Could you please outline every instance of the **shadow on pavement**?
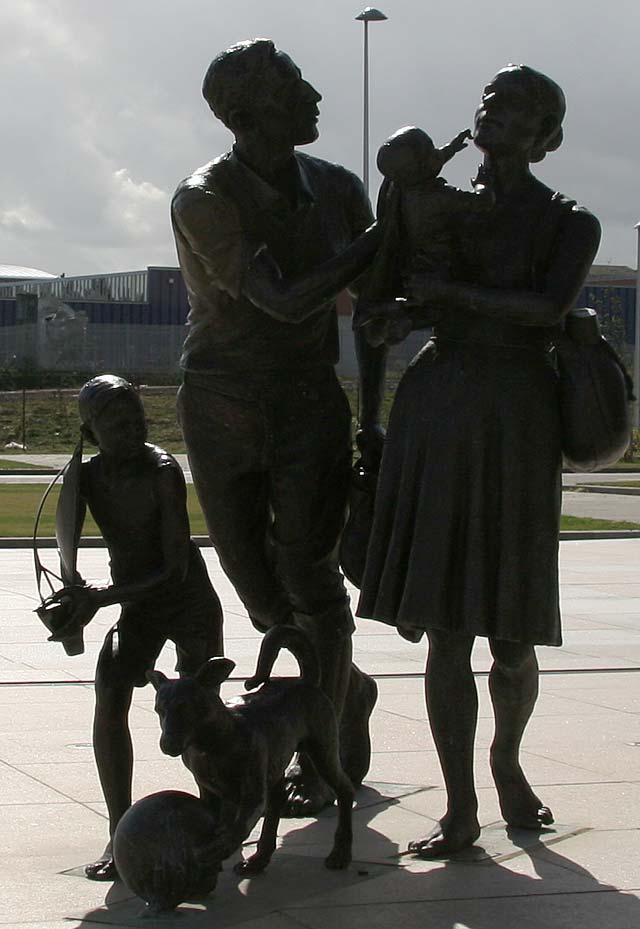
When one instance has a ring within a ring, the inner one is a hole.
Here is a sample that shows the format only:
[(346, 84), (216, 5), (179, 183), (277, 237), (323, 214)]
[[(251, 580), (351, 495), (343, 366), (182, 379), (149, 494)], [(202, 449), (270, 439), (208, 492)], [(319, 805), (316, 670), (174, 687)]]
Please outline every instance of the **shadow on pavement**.
[[(395, 925), (411, 929), (505, 929), (532, 929), (547, 925), (559, 929), (631, 929), (640, 925), (640, 899), (597, 880), (590, 872), (556, 850), (566, 836), (551, 837), (531, 842), (531, 834), (509, 829), (509, 854), (500, 859), (488, 857), (481, 843), (456, 860), (425, 862), (399, 854), (398, 845), (368, 825), (380, 811), (400, 801), (368, 788), (357, 813), (356, 860), (346, 872), (330, 872), (323, 867), (322, 858), (330, 850), (336, 814), (330, 810), (285, 835), (266, 873), (252, 879), (239, 879), (228, 862), (213, 894), (203, 900), (188, 902), (168, 917), (145, 919), (143, 901), (130, 896), (122, 884), (114, 884), (107, 893), (104, 906), (85, 913), (70, 929), (95, 929), (96, 924), (108, 927), (174, 926), (183, 929), (198, 929), (215, 925), (229, 927), (264, 918), (260, 925), (278, 927), (297, 923), (315, 929), (385, 929)], [(375, 848), (375, 860), (367, 860), (366, 849)]]
[(330, 871), (323, 867), (323, 859), (331, 850), (336, 822), (335, 809), (325, 810), (317, 819), (301, 821), (300, 829), (290, 827), (296, 820), (287, 820), (290, 831), (284, 835), (267, 870), (262, 874), (250, 879), (234, 875), (233, 864), (240, 856), (234, 856), (226, 862), (214, 893), (202, 899), (187, 902), (167, 916), (148, 918), (143, 901), (131, 894), (120, 881), (108, 887), (103, 906), (89, 911), (75, 923), (70, 923), (70, 929), (95, 929), (97, 924), (105, 927), (146, 926), (174, 926), (186, 929), (216, 925), (225, 927), (277, 913), (290, 906), (302, 905), (311, 897), (339, 891), (362, 883), (394, 866), (398, 853), (398, 845), (368, 827), (368, 821), (384, 809), (399, 802), (395, 796), (386, 796), (370, 786), (358, 792), (355, 828), (358, 846), (366, 847), (375, 844), (376, 855), (391, 859), (389, 864), (370, 863), (361, 864), (357, 859), (347, 871)]

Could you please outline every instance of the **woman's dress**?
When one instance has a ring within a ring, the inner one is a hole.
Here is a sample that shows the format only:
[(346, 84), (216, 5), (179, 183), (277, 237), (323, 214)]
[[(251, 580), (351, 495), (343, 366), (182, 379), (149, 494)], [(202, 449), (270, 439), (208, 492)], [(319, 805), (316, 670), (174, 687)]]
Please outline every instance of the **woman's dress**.
[[(561, 458), (557, 379), (550, 352), (549, 331), (457, 310), (444, 313), (433, 340), (417, 355), (401, 379), (392, 408), (376, 497), (375, 515), (357, 615), (395, 625), (404, 637), (417, 642), (428, 628), (532, 644), (561, 644), (558, 578), (558, 546), (561, 493)], [(527, 231), (523, 233), (523, 215), (508, 205), (484, 217), (470, 218), (459, 238), (456, 278), (494, 288), (531, 291), (537, 229), (544, 219), (548, 193), (541, 185), (532, 223), (529, 209)]]

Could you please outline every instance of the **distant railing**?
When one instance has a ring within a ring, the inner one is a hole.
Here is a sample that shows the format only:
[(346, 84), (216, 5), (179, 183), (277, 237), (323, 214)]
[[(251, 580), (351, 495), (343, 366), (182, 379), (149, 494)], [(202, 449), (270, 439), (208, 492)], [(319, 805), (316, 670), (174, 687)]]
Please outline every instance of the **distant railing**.
[(18, 295), (26, 293), (35, 294), (40, 298), (51, 297), (65, 301), (93, 301), (119, 303), (123, 302), (146, 303), (148, 299), (148, 275), (145, 271), (118, 272), (100, 275), (87, 275), (15, 282), (0, 285), (0, 298), (14, 298)]

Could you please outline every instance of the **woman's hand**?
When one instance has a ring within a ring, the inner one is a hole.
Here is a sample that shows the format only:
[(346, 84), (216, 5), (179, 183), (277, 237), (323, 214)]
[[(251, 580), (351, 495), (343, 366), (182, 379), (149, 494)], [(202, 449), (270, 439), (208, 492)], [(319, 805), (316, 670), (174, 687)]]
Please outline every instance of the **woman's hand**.
[(371, 346), (377, 346), (384, 343), (395, 344), (406, 338), (413, 328), (413, 321), (410, 311), (411, 307), (403, 297), (387, 301), (358, 306), (354, 315), (353, 324), (353, 330), (363, 329), (365, 337)]
[(369, 324), (375, 319), (384, 319), (397, 318), (401, 315), (405, 315), (406, 311), (407, 301), (402, 298), (395, 298), (395, 299), (367, 304), (359, 303), (354, 314), (352, 326), (353, 330), (358, 330)]
[(406, 276), (404, 283), (407, 301), (420, 306), (437, 304), (446, 298), (449, 283), (429, 272), (415, 272)]

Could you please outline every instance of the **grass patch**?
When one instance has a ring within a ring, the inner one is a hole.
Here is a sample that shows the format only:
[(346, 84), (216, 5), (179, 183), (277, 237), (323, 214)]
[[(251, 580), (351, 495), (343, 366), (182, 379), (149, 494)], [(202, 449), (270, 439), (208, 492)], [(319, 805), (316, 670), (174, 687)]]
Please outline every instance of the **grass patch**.
[[(77, 409), (77, 391), (36, 391), (26, 393), (25, 428), (26, 449), (29, 453), (44, 454), (71, 453), (78, 440), (80, 425)], [(161, 393), (141, 391), (148, 424), (149, 440), (173, 454), (184, 454), (186, 450), (176, 414), (176, 399), (177, 387), (167, 387)], [(0, 395), (0, 446), (13, 441), (23, 442), (22, 409), (22, 395), (18, 393)], [(355, 415), (357, 409), (358, 391), (357, 382), (344, 382), (344, 387)], [(393, 383), (387, 392), (383, 405), (383, 414), (385, 423), (396, 387)]]
[[(21, 485), (0, 485), (0, 536), (28, 537), (32, 535), (35, 516), (39, 502), (45, 489), (43, 485)], [(640, 529), (640, 524), (623, 521), (614, 521), (583, 517), (561, 516), (561, 529), (565, 531), (598, 530), (619, 530)], [(206, 535), (206, 527), (193, 485), (187, 485), (187, 503), (192, 535)], [(39, 531), (39, 536), (53, 536), (55, 532), (55, 510), (60, 487), (55, 487), (48, 498), (41, 520)], [(87, 536), (101, 535), (91, 516), (87, 514), (83, 534)]]
[[(28, 391), (25, 396), (25, 426), (27, 451), (31, 453), (66, 453), (70, 455), (78, 440), (80, 424), (77, 411), (77, 390), (50, 390)], [(166, 387), (160, 392), (142, 389), (141, 394), (149, 426), (149, 440), (173, 454), (184, 454), (186, 450), (176, 416), (176, 387)], [(10, 441), (22, 441), (22, 392), (0, 393), (0, 449)], [(398, 381), (398, 374), (390, 372), (382, 406), (382, 421), (386, 424)], [(358, 405), (358, 384), (356, 380), (344, 380), (342, 384), (350, 403), (355, 424)], [(616, 466), (631, 471), (640, 470), (640, 458), (636, 457), (632, 462), (619, 461)]]
[(567, 515), (561, 516), (561, 531), (592, 531), (596, 530), (600, 531), (621, 530), (640, 530), (640, 524), (631, 522), (585, 517), (579, 517)]
[(623, 481), (616, 480), (615, 482), (609, 481), (594, 482), (590, 482), (583, 486), (595, 486), (618, 487), (623, 487), (640, 488), (640, 481), (635, 480)]
[[(0, 536), (32, 537), (34, 519), (40, 500), (45, 489), (44, 485), (0, 485)], [(55, 532), (55, 512), (60, 487), (55, 487), (50, 494), (40, 521), (39, 536), (53, 536)], [(188, 485), (188, 509), (192, 535), (206, 535), (204, 518), (200, 509), (193, 485)], [(88, 512), (82, 534), (88, 536), (96, 536), (101, 534)]]
[[(632, 471), (636, 471), (640, 470), (640, 458), (635, 457), (633, 460), (627, 461), (622, 459), (615, 463), (612, 467), (618, 469)], [(606, 469), (600, 473), (606, 474), (607, 470)]]

